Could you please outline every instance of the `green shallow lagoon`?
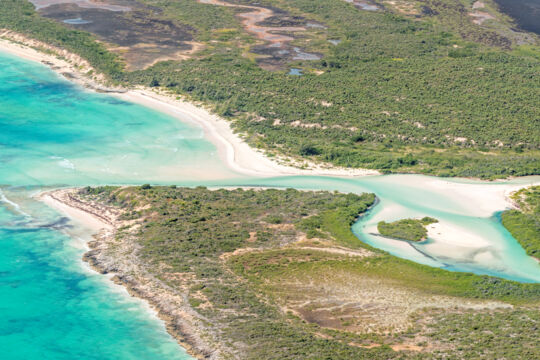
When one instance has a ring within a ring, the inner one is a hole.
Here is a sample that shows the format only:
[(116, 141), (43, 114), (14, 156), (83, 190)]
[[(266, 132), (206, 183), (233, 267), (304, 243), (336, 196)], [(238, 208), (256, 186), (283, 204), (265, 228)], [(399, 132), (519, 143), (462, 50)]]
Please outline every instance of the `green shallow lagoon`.
[[(381, 176), (353, 179), (310, 176), (296, 176), (273, 178), (250, 178), (239, 175), (223, 165), (214, 146), (204, 138), (202, 130), (146, 108), (119, 100), (111, 96), (88, 92), (62, 79), (44, 66), (0, 53), (0, 283), (0, 345), (3, 359), (186, 359), (190, 358), (166, 332), (164, 326), (141, 300), (130, 298), (122, 288), (113, 284), (104, 276), (91, 272), (81, 260), (88, 234), (84, 229), (32, 199), (32, 195), (46, 188), (75, 185), (159, 183), (163, 184), (223, 186), (272, 186), (376, 193), (381, 202), (352, 229), (361, 240), (397, 255), (423, 263), (452, 270), (494, 275), (521, 281), (540, 282), (540, 266), (526, 254), (495, 217), (482, 217), (470, 212), (453, 194), (426, 190), (421, 184), (431, 178), (413, 175)], [(415, 248), (372, 235), (369, 230), (377, 221), (427, 215), (461, 226), (490, 243), (479, 249), (442, 249), (428, 242)], [(540, 181), (538, 177), (515, 181)]]

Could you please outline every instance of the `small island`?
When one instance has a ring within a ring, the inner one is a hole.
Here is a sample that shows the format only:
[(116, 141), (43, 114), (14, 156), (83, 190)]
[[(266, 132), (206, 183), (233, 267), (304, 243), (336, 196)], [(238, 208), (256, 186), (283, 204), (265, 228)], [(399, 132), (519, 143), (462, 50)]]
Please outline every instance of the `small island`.
[(384, 236), (402, 240), (413, 241), (417, 242), (425, 240), (427, 237), (427, 225), (438, 222), (438, 220), (427, 216), (420, 219), (403, 219), (389, 223), (382, 221), (378, 223), (377, 228), (380, 234)]

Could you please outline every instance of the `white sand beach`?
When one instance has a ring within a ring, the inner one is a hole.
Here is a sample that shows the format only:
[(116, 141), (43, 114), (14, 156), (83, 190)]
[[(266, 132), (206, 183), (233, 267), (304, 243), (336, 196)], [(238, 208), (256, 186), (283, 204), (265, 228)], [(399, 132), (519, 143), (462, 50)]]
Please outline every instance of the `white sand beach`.
[[(467, 214), (484, 217), (488, 217), (499, 211), (516, 207), (509, 197), (514, 192), (525, 187), (540, 184), (539, 177), (523, 177), (524, 182), (518, 184), (505, 181), (498, 181), (490, 183), (478, 181), (459, 182), (460, 178), (455, 181), (449, 181), (446, 179), (429, 178), (422, 186), (427, 190), (450, 193), (455, 200), (460, 202), (461, 206), (466, 209)], [(530, 178), (530, 182), (525, 181)]]
[[(149, 88), (140, 87), (135, 89), (127, 89), (115, 87), (110, 87), (104, 84), (104, 78), (93, 71), (91, 77), (87, 75), (92, 69), (88, 62), (78, 56), (8, 31), (0, 31), (0, 50), (28, 60), (39, 62), (46, 65), (59, 74), (74, 82), (91, 90), (106, 92), (123, 100), (139, 104), (167, 114), (183, 121), (198, 125), (204, 130), (206, 138), (216, 146), (223, 161), (233, 170), (249, 176), (316, 175), (347, 177), (354, 177), (374, 175), (379, 175), (378, 170), (341, 168), (282, 158), (275, 160), (268, 157), (261, 151), (256, 150), (249, 146), (238, 134), (234, 133), (228, 121), (212, 113), (203, 107), (187, 101), (177, 99), (177, 95)], [(41, 52), (35, 49), (47, 49), (50, 53)], [(283, 164), (287, 161), (294, 166)]]
[(202, 127), (206, 138), (216, 146), (221, 157), (228, 167), (238, 172), (252, 176), (314, 175), (336, 176), (343, 177), (354, 177), (374, 175), (380, 175), (378, 171), (366, 169), (353, 169), (330, 167), (310, 163), (304, 168), (285, 165), (268, 157), (261, 151), (256, 150), (251, 147), (237, 134), (233, 132), (228, 121), (214, 114), (202, 107), (180, 99), (176, 99), (173, 95), (169, 95), (146, 88), (137, 88), (123, 93), (111, 94), (126, 101), (133, 102), (159, 111), (179, 119)]

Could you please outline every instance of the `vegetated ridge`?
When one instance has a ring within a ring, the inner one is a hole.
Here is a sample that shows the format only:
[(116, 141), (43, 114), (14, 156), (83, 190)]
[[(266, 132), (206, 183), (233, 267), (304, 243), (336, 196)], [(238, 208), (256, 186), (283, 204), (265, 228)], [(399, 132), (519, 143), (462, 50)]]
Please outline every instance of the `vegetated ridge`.
[(519, 283), (486, 276), (446, 271), (400, 259), (370, 247), (356, 238), (350, 229), (357, 216), (366, 211), (376, 198), (371, 194), (358, 195), (290, 190), (210, 190), (203, 188), (147, 187), (102, 187), (71, 190), (66, 203), (110, 217), (116, 229), (114, 234), (98, 236), (85, 259), (102, 271), (116, 274), (115, 279), (128, 287), (133, 294), (147, 299), (158, 308), (171, 333), (191, 347), (192, 353), (215, 358), (270, 359), (298, 359), (318, 357), (337, 359), (441, 358), (516, 357), (539, 357), (535, 329), (539, 320), (540, 285)]

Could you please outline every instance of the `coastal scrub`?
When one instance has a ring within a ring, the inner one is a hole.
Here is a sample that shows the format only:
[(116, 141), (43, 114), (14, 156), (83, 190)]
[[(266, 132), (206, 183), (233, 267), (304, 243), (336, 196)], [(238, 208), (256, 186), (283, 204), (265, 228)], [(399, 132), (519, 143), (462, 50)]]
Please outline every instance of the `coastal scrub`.
[[(317, 191), (238, 189), (234, 190), (151, 186), (86, 188), (72, 192), (72, 206), (82, 207), (91, 213), (114, 217), (115, 235), (96, 238), (84, 259), (101, 271), (115, 274), (114, 279), (129, 288), (132, 294), (145, 298), (157, 307), (172, 333), (195, 354), (220, 358), (265, 359), (300, 359), (311, 358), (354, 359), (432, 358), (437, 354), (447, 358), (457, 348), (468, 356), (508, 356), (515, 353), (515, 349), (507, 347), (506, 337), (519, 332), (538, 317), (537, 310), (522, 311), (521, 307), (540, 302), (540, 284), (526, 284), (490, 277), (442, 270), (400, 259), (366, 245), (352, 234), (351, 226), (360, 213), (365, 211), (376, 201), (373, 194), (354, 195)], [(497, 328), (493, 313), (512, 319), (499, 337), (491, 338), (490, 347), (480, 347), (465, 340), (479, 314), (488, 328)], [(432, 320), (441, 313), (462, 325), (454, 329)], [(535, 341), (527, 332), (518, 338), (523, 347)], [(434, 219), (418, 219), (422, 223), (432, 223)]]
[(427, 225), (438, 222), (438, 220), (430, 217), (425, 217), (420, 219), (403, 219), (389, 223), (382, 221), (378, 223), (377, 228), (380, 234), (387, 237), (416, 242), (425, 240), (427, 237)]

